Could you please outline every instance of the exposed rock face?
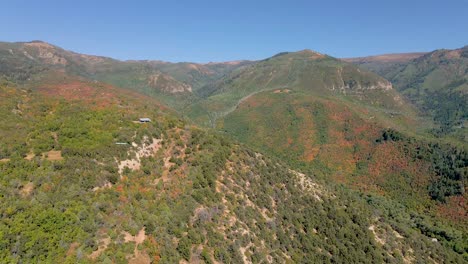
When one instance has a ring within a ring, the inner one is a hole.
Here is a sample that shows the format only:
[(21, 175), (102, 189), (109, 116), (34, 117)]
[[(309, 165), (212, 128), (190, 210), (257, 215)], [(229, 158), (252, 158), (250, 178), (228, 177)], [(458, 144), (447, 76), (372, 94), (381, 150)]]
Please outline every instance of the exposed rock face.
[(162, 72), (158, 72), (154, 74), (153, 74), (148, 77), (148, 85), (164, 92), (171, 93), (175, 93), (192, 92), (192, 87), (189, 85), (185, 83), (176, 80), (172, 77), (166, 74), (160, 73)]
[[(53, 46), (47, 43), (41, 42), (30, 42), (28, 43), (24, 43), (25, 47), (29, 48), (33, 51), (37, 52), (36, 57), (45, 63), (55, 65), (66, 65), (68, 62), (65, 58), (55, 53), (56, 48)], [(24, 51), (25, 56), (29, 57), (30, 58), (35, 58), (26, 51)]]
[[(332, 90), (337, 90), (345, 93), (352, 90), (353, 91), (360, 92), (368, 90), (381, 90), (388, 91), (393, 89), (392, 84), (388, 81), (382, 78), (374, 79), (364, 79), (364, 81), (357, 80), (349, 77), (349, 73), (343, 73), (343, 68), (337, 68), (336, 74), (337, 76), (338, 85), (333, 84), (330, 88)], [(360, 69), (356, 69), (356, 76), (363, 74)]]
[(392, 85), (390, 82), (386, 81), (379, 81), (374, 84), (368, 85), (367, 85), (357, 82), (344, 82), (343, 86), (342, 86), (337, 89), (343, 90), (347, 90), (351, 89), (356, 90), (383, 90), (389, 90), (393, 89)]

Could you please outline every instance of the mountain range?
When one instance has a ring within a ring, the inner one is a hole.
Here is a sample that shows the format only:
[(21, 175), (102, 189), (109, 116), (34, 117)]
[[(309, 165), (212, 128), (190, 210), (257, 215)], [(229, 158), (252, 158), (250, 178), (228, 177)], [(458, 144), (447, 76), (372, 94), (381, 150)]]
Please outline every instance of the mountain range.
[[(204, 64), (187, 62), (175, 63), (146, 60), (119, 61), (111, 58), (79, 54), (41, 41), (0, 43), (0, 192), (4, 205), (0, 210), (0, 261), (7, 263), (43, 262), (88, 263), (381, 263), (461, 263), (468, 260), (468, 217), (465, 187), (468, 173), (467, 134), (468, 46), (459, 49), (341, 59), (309, 50), (280, 53), (260, 61), (244, 60)], [(143, 117), (151, 119), (149, 123), (138, 122)]]

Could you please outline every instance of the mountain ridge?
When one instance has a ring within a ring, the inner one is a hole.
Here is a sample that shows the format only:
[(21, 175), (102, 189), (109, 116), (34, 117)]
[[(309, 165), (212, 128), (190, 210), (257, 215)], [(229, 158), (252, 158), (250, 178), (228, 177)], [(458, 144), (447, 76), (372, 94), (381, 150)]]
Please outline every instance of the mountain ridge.
[(183, 263), (190, 262), (223, 263), (379, 263), (446, 262), (461, 263), (467, 260), (466, 179), (468, 162), (468, 149), (462, 143), (450, 143), (418, 129), (427, 127), (413, 108), (385, 78), (339, 59), (308, 50), (278, 54), (261, 61), (225, 64), (163, 63), (156, 61), (137, 62), (83, 57), (37, 42), (9, 51), (9, 44), (0, 43), (0, 139), (0, 193), (4, 206), (0, 207), (0, 262), (127, 263)]
[(375, 61), (370, 63), (360, 60), (353, 62), (358, 66), (375, 72), (379, 74), (392, 82), (397, 90), (399, 91), (424, 113), (432, 118), (440, 126), (433, 132), (442, 135), (452, 135), (462, 141), (466, 141), (463, 130), (466, 126), (468, 118), (468, 106), (467, 102), (468, 86), (468, 46), (456, 49), (442, 49), (433, 51), (425, 54), (414, 59), (396, 63), (380, 62)]
[(357, 57), (352, 57), (342, 58), (342, 60), (349, 62), (356, 63), (361, 62), (359, 63), (366, 62), (403, 62), (418, 58), (430, 52), (407, 52), (405, 53), (392, 53), (373, 55), (369, 56)]

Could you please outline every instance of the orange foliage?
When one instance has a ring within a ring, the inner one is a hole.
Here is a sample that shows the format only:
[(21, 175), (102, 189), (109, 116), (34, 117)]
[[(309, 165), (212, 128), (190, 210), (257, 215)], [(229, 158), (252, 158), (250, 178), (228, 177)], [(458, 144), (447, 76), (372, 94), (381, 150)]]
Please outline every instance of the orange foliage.
[(413, 187), (422, 187), (428, 184), (431, 174), (429, 165), (419, 161), (413, 161), (406, 155), (405, 155), (401, 145), (394, 142), (390, 142), (377, 145), (373, 152), (373, 161), (369, 165), (369, 173), (379, 184), (389, 180), (388, 175), (399, 175), (402, 173), (406, 173), (413, 176), (411, 178)]
[(117, 185), (115, 189), (116, 189), (117, 192), (123, 193), (124, 192), (123, 185)]
[(438, 212), (442, 217), (450, 219), (456, 222), (458, 222), (464, 224), (465, 226), (468, 225), (468, 202), (466, 198), (462, 196), (451, 196), (453, 197), (448, 197), (447, 202), (446, 204), (439, 205), (438, 208)]
[(54, 77), (45, 78), (37, 87), (37, 90), (48, 97), (52, 97), (64, 99), (68, 101), (78, 101), (86, 103), (90, 107), (97, 109), (103, 109), (115, 105), (119, 105), (128, 100), (147, 101), (158, 107), (163, 110), (169, 109), (154, 99), (136, 92), (125, 89), (118, 88), (105, 83), (94, 81), (84, 80), (77, 77), (68, 76), (62, 73), (56, 72)]

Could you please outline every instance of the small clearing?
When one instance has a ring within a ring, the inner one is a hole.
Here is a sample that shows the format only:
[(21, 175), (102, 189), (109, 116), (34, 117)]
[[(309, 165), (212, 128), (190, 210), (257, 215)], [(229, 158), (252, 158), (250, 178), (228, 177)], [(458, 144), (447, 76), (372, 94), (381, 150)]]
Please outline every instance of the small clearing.
[(125, 231), (122, 232), (123, 236), (124, 234), (124, 239), (125, 243), (131, 242), (135, 242), (134, 255), (132, 256), (127, 256), (127, 258), (130, 264), (147, 264), (151, 263), (151, 260), (147, 253), (143, 251), (139, 251), (138, 249), (138, 245), (142, 244), (146, 238), (145, 229), (146, 228), (142, 228), (138, 233), (137, 235), (133, 236), (129, 233)]
[(32, 160), (35, 156), (36, 155), (32, 152), (28, 153), (24, 159), (28, 160)]
[(34, 184), (31, 182), (29, 182), (21, 188), (20, 193), (20, 194), (23, 198), (29, 196), (34, 189)]
[(295, 175), (299, 186), (301, 188), (304, 190), (310, 191), (314, 198), (318, 201), (323, 201), (321, 197), (325, 196), (323, 195), (330, 196), (324, 188), (320, 185), (312, 181), (309, 177), (302, 173), (293, 170), (289, 170), (289, 172)]
[(97, 250), (92, 252), (89, 256), (89, 258), (93, 259), (93, 260), (100, 256), (100, 254), (106, 250), (109, 245), (110, 245), (111, 241), (110, 237), (106, 236), (98, 240), (99, 245)]
[(0, 159), (0, 163), (5, 163), (10, 161), (10, 159), (6, 158), (2, 158), (4, 159)]
[(42, 157), (48, 159), (46, 160), (55, 161), (63, 160), (63, 158), (61, 152), (61, 151), (52, 150), (48, 152), (42, 154)]
[(377, 233), (375, 229), (377, 227), (374, 225), (370, 225), (368, 229), (373, 233), (376, 241), (377, 242), (382, 245), (386, 244), (385, 243), (385, 240), (381, 238), (377, 235)]
[(253, 243), (250, 242), (246, 247), (239, 247), (239, 250), (242, 256), (243, 262), (244, 263), (251, 263), (248, 259), (245, 253), (246, 253), (247, 250), (249, 250), (249, 248), (253, 246)]
[(288, 93), (292, 91), (288, 89), (282, 89), (284, 90), (278, 89), (276, 90), (275, 90), (272, 92), (276, 94), (283, 93)]
[[(119, 162), (118, 169), (120, 175), (122, 175), (124, 168), (127, 167), (132, 170), (139, 170), (141, 166), (141, 158), (153, 156), (159, 149), (161, 145), (162, 140), (160, 139), (153, 138), (151, 142), (152, 143), (146, 144), (148, 143), (144, 143), (140, 146), (139, 147), (136, 143), (132, 143), (132, 145), (135, 149), (135, 158), (131, 159), (124, 160)], [(143, 142), (147, 142), (149, 138), (145, 136), (143, 139)]]
[(111, 188), (112, 187), (112, 183), (108, 182), (106, 182), (103, 186), (97, 187), (95, 187), (91, 190), (93, 191), (97, 191)]
[(74, 243), (71, 243), (69, 248), (66, 254), (67, 256), (71, 256), (75, 254), (76, 250), (79, 246), (79, 243), (75, 242), (72, 242)]
[(143, 252), (136, 250), (135, 252), (135, 256), (131, 258), (128, 259), (128, 263), (131, 264), (149, 264), (151, 263), (151, 259), (149, 255), (145, 252)]
[(395, 237), (400, 239), (404, 238), (400, 233), (395, 230), (392, 230), (395, 236)]
[(124, 231), (121, 233), (124, 234), (124, 240), (126, 243), (131, 242), (135, 242), (137, 246), (138, 245), (144, 242), (145, 238), (146, 240), (145, 228), (142, 228), (138, 233), (137, 235), (133, 236), (128, 232)]

